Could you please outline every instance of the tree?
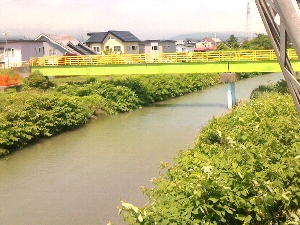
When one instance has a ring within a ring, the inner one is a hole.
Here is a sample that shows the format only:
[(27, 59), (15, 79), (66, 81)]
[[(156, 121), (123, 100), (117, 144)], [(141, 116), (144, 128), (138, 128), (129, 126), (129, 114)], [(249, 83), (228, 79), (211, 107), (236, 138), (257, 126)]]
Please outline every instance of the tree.
[(269, 38), (268, 35), (262, 34), (255, 34), (258, 36), (249, 41), (244, 41), (241, 47), (241, 48), (245, 49), (258, 50), (269, 50), (273, 49)]
[(41, 89), (45, 90), (49, 88), (50, 86), (54, 86), (53, 85), (49, 80), (48, 77), (43, 76), (43, 75), (39, 70), (32, 72), (29, 77), (27, 82), (29, 87)]
[(251, 49), (251, 45), (249, 39), (248, 41), (247, 39), (243, 41), (240, 47), (242, 49), (248, 49), (246, 50), (250, 49), (249, 50)]
[(221, 43), (217, 46), (216, 51), (224, 51), (229, 50), (229, 48), (226, 44), (222, 43)]
[(232, 34), (233, 35), (230, 35), (229, 39), (225, 40), (227, 41), (225, 42), (228, 47), (232, 49), (236, 49), (239, 48), (238, 38), (236, 37)]
[(257, 34), (257, 37), (252, 40), (251, 43), (254, 48), (260, 50), (260, 49), (263, 50), (273, 49), (272, 45), (271, 44), (270, 40), (268, 36), (264, 34)]

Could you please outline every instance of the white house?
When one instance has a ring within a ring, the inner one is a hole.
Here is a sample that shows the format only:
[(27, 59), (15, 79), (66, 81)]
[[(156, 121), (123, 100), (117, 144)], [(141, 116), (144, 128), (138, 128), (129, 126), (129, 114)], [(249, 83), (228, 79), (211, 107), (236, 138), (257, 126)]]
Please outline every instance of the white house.
[(42, 57), (43, 55), (43, 42), (31, 40), (32, 39), (10, 39), (8, 40), (0, 40), (0, 62), (1, 66), (4, 66), (8, 68), (11, 67), (17, 67), (21, 66), (25, 64), (29, 61), (30, 57)]
[(175, 42), (177, 41), (169, 40), (145, 40), (147, 41), (143, 41), (142, 44), (144, 47), (144, 52), (145, 54), (156, 53), (171, 53), (176, 52), (176, 47)]

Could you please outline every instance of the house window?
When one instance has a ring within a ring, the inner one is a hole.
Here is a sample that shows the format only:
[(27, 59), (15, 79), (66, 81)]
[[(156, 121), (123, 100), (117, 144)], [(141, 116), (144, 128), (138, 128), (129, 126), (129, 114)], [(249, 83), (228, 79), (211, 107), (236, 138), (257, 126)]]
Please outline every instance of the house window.
[(152, 50), (158, 50), (158, 46), (157, 45), (153, 45), (155, 46), (152, 46)]
[(135, 45), (133, 45), (132, 48), (133, 51), (137, 50), (137, 46)]
[(56, 50), (54, 49), (49, 49), (49, 56), (56, 55)]
[(114, 40), (115, 38), (113, 36), (109, 36), (109, 40), (110, 39)]
[[(93, 46), (93, 50), (98, 53), (100, 52), (100, 46)], [(107, 45), (106, 47), (108, 47)]]
[(4, 54), (4, 48), (0, 48), (0, 55)]
[(171, 47), (169, 45), (165, 45), (164, 48), (164, 50), (167, 50)]
[(5, 50), (5, 55), (8, 56), (12, 56), (13, 58), (15, 51), (14, 53), (15, 49), (11, 48), (9, 48)]
[(131, 50), (130, 46), (127, 46), (127, 51), (130, 51)]
[(121, 50), (121, 46), (114, 46), (114, 51), (116, 52), (120, 52)]
[(41, 47), (37, 47), (36, 50), (36, 55), (37, 55), (42, 52), (42, 48)]

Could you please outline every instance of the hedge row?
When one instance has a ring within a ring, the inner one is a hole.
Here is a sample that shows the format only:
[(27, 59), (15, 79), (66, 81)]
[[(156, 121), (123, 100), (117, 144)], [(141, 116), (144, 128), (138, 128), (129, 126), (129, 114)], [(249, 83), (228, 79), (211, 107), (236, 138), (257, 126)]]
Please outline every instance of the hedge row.
[[(153, 102), (159, 101), (178, 96), (219, 83), (219, 75), (187, 75), (149, 76), (145, 77), (141, 76), (123, 79), (113, 79), (98, 81), (94, 78), (90, 78), (82, 81), (70, 82), (57, 86), (49, 85), (49, 81), (43, 77), (40, 73), (35, 73), (24, 83), (24, 91), (20, 93), (0, 93), (0, 156), (6, 154), (10, 151), (21, 148), (39, 138), (52, 136), (67, 130), (74, 129), (87, 122), (92, 116), (100, 113), (105, 114), (113, 114), (121, 112), (127, 112)], [(39, 88), (42, 90), (35, 90)]]
[(90, 79), (80, 82), (69, 82), (65, 85), (61, 85), (53, 90), (69, 96), (90, 97), (96, 98), (100, 97), (106, 99), (106, 103), (102, 106), (102, 110), (106, 113), (112, 114), (120, 112), (126, 112), (146, 105), (153, 102), (162, 101), (170, 98), (179, 96), (214, 85), (219, 83), (219, 75), (215, 74), (178, 74), (174, 75), (163, 75), (141, 76), (128, 77), (124, 79), (121, 78), (109, 79), (105, 81), (98, 81), (94, 79)]

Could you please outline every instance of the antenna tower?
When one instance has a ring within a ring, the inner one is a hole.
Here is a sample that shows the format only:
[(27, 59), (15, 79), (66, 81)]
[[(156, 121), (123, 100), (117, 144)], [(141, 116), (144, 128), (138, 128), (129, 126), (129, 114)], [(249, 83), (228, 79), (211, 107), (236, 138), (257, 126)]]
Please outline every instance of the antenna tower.
[(251, 38), (251, 22), (250, 24), (251, 17), (250, 4), (248, 1), (247, 6), (247, 10), (246, 25), (246, 35), (247, 35), (246, 39), (249, 41)]

